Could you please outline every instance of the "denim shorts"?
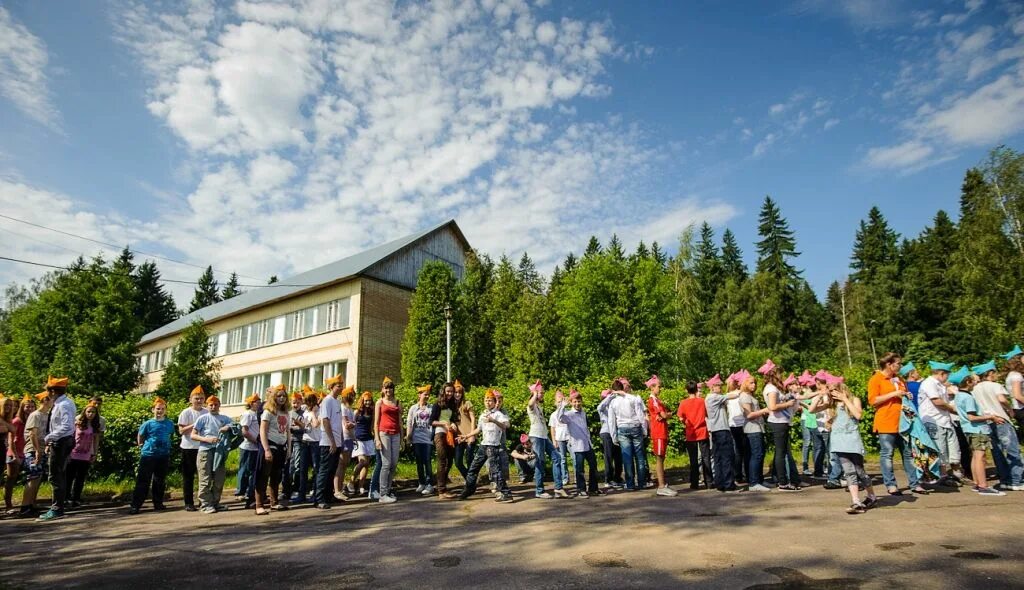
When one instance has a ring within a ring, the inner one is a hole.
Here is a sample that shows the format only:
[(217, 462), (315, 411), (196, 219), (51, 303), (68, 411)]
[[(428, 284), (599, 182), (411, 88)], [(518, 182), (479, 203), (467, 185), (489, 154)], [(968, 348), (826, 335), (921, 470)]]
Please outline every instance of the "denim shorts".
[(35, 452), (26, 452), (22, 464), (22, 470), (27, 481), (38, 479), (46, 479), (48, 468), (48, 458), (44, 453), (41, 457), (38, 465), (33, 465), (35, 458)]

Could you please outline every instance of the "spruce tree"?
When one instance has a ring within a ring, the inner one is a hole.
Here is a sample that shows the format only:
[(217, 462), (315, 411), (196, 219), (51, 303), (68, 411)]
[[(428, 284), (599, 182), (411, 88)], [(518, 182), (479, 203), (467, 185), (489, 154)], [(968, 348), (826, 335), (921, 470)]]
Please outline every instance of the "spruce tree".
[(634, 259), (645, 259), (650, 257), (650, 252), (645, 243), (641, 240), (638, 244), (637, 248), (633, 256)]
[(496, 380), (500, 383), (504, 383), (513, 378), (516, 370), (511, 355), (511, 348), (515, 330), (514, 312), (519, 304), (520, 299), (526, 290), (525, 286), (510, 259), (503, 254), (496, 267), (487, 295), (487, 320), (493, 331), (494, 352), (493, 363)]
[(743, 282), (748, 277), (748, 270), (742, 258), (742, 252), (737, 243), (735, 236), (731, 230), (727, 228), (723, 231), (721, 257), (723, 274), (728, 278), (732, 278), (738, 284)]
[(602, 252), (602, 247), (596, 236), (591, 236), (588, 242), (588, 244), (584, 252), (584, 258), (590, 257), (598, 255)]
[(231, 276), (223, 289), (221, 293), (221, 300), (226, 300), (240, 295), (242, 292), (239, 288), (239, 280), (236, 272), (232, 272)]
[(95, 306), (90, 310), (87, 321), (77, 326), (74, 331), (74, 342), (71, 354), (72, 373), (79, 391), (91, 394), (126, 394), (137, 386), (142, 377), (135, 354), (138, 340), (142, 335), (142, 324), (135, 314), (134, 303), (138, 300), (132, 276), (118, 272), (110, 272), (105, 275), (105, 284), (96, 295)]
[(524, 252), (520, 259), (517, 271), (519, 279), (526, 289), (534, 293), (541, 293), (544, 287), (543, 280), (541, 276), (527, 252)]
[(757, 272), (766, 272), (778, 279), (794, 279), (801, 274), (789, 261), (800, 254), (796, 250), (795, 238), (780, 210), (770, 196), (766, 196), (759, 217), (758, 233), (761, 238), (756, 244), (758, 255)]
[(212, 269), (209, 265), (200, 277), (189, 309), (189, 313), (221, 301), (221, 297), (218, 288), (218, 284), (213, 275)]
[(494, 263), (489, 256), (474, 251), (469, 254), (463, 279), (458, 283), (458, 307), (460, 315), (457, 319), (457, 325), (453, 329), (459, 340), (459, 364), (461, 378), (467, 385), (494, 384), (494, 341), (492, 317), (488, 312), (488, 292), (493, 281)]
[(175, 320), (179, 314), (172, 295), (168, 293), (160, 282), (161, 276), (156, 264), (152, 261), (147, 261), (137, 267), (134, 277), (137, 298), (135, 311), (143, 328), (144, 334), (152, 331)]
[(563, 269), (564, 273), (570, 273), (577, 267), (578, 261), (574, 254), (570, 252), (566, 257), (563, 263)]
[(623, 260), (625, 256), (624, 250), (621, 242), (617, 236), (617, 234), (613, 234), (608, 247), (607, 252), (614, 260)]
[(221, 363), (215, 360), (214, 354), (210, 349), (209, 334), (202, 320), (198, 319), (190, 323), (183, 331), (170, 361), (164, 371), (157, 394), (168, 400), (187, 400), (192, 390), (199, 384), (207, 395), (214, 395), (218, 393), (219, 374)]
[[(717, 294), (723, 283), (722, 262), (720, 258), (716, 244), (713, 230), (708, 223), (703, 222), (699, 231), (699, 237), (696, 247), (694, 266), (695, 277), (699, 288), (698, 295), (702, 308), (706, 313), (710, 310)], [(705, 313), (705, 320), (712, 319)]]
[(664, 267), (667, 262), (667, 256), (664, 252), (660, 247), (657, 241), (653, 241), (651, 248), (651, 257), (658, 263)]
[(870, 282), (878, 279), (884, 268), (894, 265), (898, 262), (897, 233), (889, 227), (888, 223), (877, 206), (873, 206), (869, 212), (867, 221), (861, 220), (855, 235), (851, 265), (854, 270), (852, 280)]
[[(456, 318), (464, 317), (458, 305), (456, 276), (450, 265), (441, 261), (429, 261), (422, 266), (418, 274), (416, 290), (413, 294), (409, 309), (409, 319), (401, 345), (401, 370), (403, 381), (415, 385), (432, 384), (436, 387), (446, 381), (446, 327), (445, 308), (450, 305)], [(453, 373), (458, 373), (454, 361), (459, 358), (458, 338), (452, 337)], [(453, 325), (453, 332), (458, 330)]]

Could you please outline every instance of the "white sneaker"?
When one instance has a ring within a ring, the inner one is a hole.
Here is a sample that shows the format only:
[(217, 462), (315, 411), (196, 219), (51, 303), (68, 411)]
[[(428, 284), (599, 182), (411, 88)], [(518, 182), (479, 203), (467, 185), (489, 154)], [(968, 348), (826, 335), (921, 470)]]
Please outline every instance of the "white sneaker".
[(552, 499), (553, 497), (550, 493), (546, 492), (543, 492), (535, 494), (535, 497), (541, 499)]
[(748, 490), (756, 492), (767, 492), (771, 489), (761, 484), (757, 484), (749, 486)]
[(421, 484), (416, 488), (416, 492), (418, 493), (422, 493), (424, 490), (426, 486), (425, 486), (422, 484)]
[(657, 490), (656, 495), (661, 496), (669, 496), (669, 497), (678, 495), (677, 491), (667, 486), (663, 486)]
[(380, 492), (372, 491), (369, 494), (369, 499), (372, 500), (380, 500), (381, 498)]
[(378, 502), (387, 504), (389, 503), (393, 503), (397, 501), (396, 497), (395, 497), (391, 495), (384, 495), (379, 498)]
[(1024, 485), (997, 484), (996, 488), (1002, 491), (1024, 491)]
[(558, 489), (554, 490), (554, 496), (560, 498), (568, 498), (570, 497), (568, 493), (563, 489)]
[(421, 492), (422, 495), (426, 496), (433, 495), (435, 491), (434, 486), (427, 484)]

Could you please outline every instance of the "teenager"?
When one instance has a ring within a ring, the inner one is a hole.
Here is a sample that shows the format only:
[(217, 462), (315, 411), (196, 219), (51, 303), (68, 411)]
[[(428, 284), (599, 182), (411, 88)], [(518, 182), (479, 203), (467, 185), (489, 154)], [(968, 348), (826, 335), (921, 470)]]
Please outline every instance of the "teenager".
[(537, 456), (534, 451), (532, 441), (528, 434), (524, 433), (520, 436), (519, 443), (511, 452), (511, 456), (515, 461), (520, 475), (519, 478), (520, 483), (525, 483), (534, 478), (535, 471), (537, 468)]
[(627, 383), (621, 378), (614, 381), (611, 388), (614, 398), (609, 405), (609, 428), (613, 441), (621, 448), (625, 475), (625, 489), (631, 491), (645, 487), (648, 476), (648, 465), (644, 443), (648, 429), (645, 405), (639, 397), (632, 394)]
[(346, 489), (345, 482), (348, 467), (351, 461), (355, 444), (354, 433), (354, 412), (353, 405), (356, 396), (354, 387), (350, 385), (343, 389), (339, 397), (341, 407), (342, 419), (343, 441), (339, 458), (339, 462), (333, 483), (335, 499), (344, 500), (346, 496), (354, 495), (354, 490)]
[[(550, 499), (554, 497), (569, 497), (562, 487), (564, 483), (559, 453), (550, 440), (548, 429), (548, 420), (543, 409), (544, 393), (542, 383), (538, 380), (529, 387), (530, 395), (527, 407), (527, 413), (529, 420), (529, 435), (532, 449), (536, 456), (536, 462), (534, 471), (535, 497), (543, 499)], [(545, 491), (543, 482), (546, 469), (546, 456), (551, 456), (554, 491), (552, 495)]]
[[(255, 487), (255, 515), (268, 515), (270, 510), (284, 510), (288, 508), (289, 490), (285, 490), (283, 496), (279, 495), (290, 448), (290, 438), (289, 397), (284, 387), (276, 387), (265, 397), (259, 424), (262, 460)], [(268, 500), (268, 482), (269, 484), (269, 504)]]
[(394, 503), (397, 499), (392, 486), (398, 462), (401, 438), (401, 404), (396, 398), (394, 385), (382, 387), (382, 398), (376, 402), (374, 418), (374, 435), (376, 449), (380, 451), (382, 460), (380, 486), (380, 503)]
[(955, 487), (961, 476), (960, 468), (961, 451), (953, 423), (957, 416), (956, 409), (947, 390), (947, 383), (953, 364), (934, 361), (929, 361), (931, 375), (921, 382), (917, 399), (918, 414), (928, 433), (937, 447), (941, 464), (941, 475), (939, 483)]
[(291, 396), (291, 408), (289, 415), (291, 445), (288, 466), (288, 479), (292, 493), (288, 503), (292, 505), (305, 502), (308, 489), (308, 474), (302, 468), (303, 454), (302, 449), (303, 437), (305, 433), (305, 423), (304, 416), (305, 412), (304, 397), (314, 391), (307, 385), (303, 385), (302, 391), (293, 392)]
[(756, 380), (745, 369), (736, 374), (735, 379), (739, 384), (740, 394), (738, 400), (744, 413), (746, 421), (743, 427), (744, 434), (747, 438), (750, 454), (747, 472), (748, 476), (748, 490), (759, 492), (769, 491), (768, 487), (764, 485), (764, 463), (766, 447), (764, 433), (764, 418), (770, 414), (770, 410), (761, 407), (759, 402), (754, 393), (756, 389)]
[(461, 382), (457, 379), (453, 382), (453, 403), (456, 409), (456, 417), (455, 424), (457, 428), (457, 432), (464, 442), (456, 442), (454, 449), (454, 464), (464, 479), (468, 473), (470, 463), (474, 460), (476, 448), (476, 437), (465, 437), (464, 434), (470, 432), (476, 428), (477, 421), (473, 406), (466, 396), (465, 390)]
[(21, 504), (16, 516), (20, 518), (35, 517), (38, 511), (35, 505), (38, 489), (41, 483), (47, 476), (48, 459), (44, 437), (48, 428), (51, 403), (49, 392), (43, 392), (35, 395), (36, 409), (29, 414), (25, 424), (25, 436), (24, 459), (22, 467), (26, 482), (23, 490)]
[(600, 424), (599, 435), (601, 440), (604, 464), (605, 488), (621, 488), (624, 484), (622, 477), (622, 461), (621, 450), (612, 440), (608, 424), (608, 406), (613, 399), (610, 389), (606, 389), (601, 392), (601, 400), (597, 407)]
[(458, 409), (455, 405), (454, 398), (454, 387), (452, 383), (445, 383), (442, 388), (441, 394), (431, 416), (431, 423), (434, 429), (433, 434), (438, 463), (435, 478), (439, 499), (454, 499), (456, 495), (448, 491), (449, 474), (454, 453), (455, 432), (457, 428), (454, 423), (458, 416)]
[(736, 483), (740, 484), (749, 482), (749, 467), (751, 452), (748, 439), (744, 429), (747, 420), (739, 398), (741, 394), (741, 385), (735, 373), (726, 378), (725, 383), (728, 393), (736, 393), (736, 397), (727, 400), (725, 405), (729, 427), (733, 439), (735, 454), (734, 452), (733, 470), (735, 477)]
[(988, 487), (986, 475), (986, 453), (993, 450), (990, 433), (992, 424), (1003, 418), (994, 414), (985, 413), (973, 395), (973, 391), (979, 382), (978, 377), (972, 374), (965, 367), (949, 375), (949, 382), (959, 388), (954, 401), (961, 427), (968, 438), (971, 455), (971, 469), (974, 482), (972, 490), (983, 496), (1006, 496), (1005, 492)]
[(205, 514), (211, 514), (228, 509), (220, 503), (224, 485), (227, 460), (217, 461), (218, 448), (222, 434), (231, 432), (234, 426), (231, 419), (219, 413), (221, 403), (218, 397), (212, 395), (206, 398), (207, 413), (199, 417), (193, 426), (190, 437), (200, 445), (197, 457), (197, 470), (199, 478), (198, 494), (200, 501), (200, 511)]
[[(816, 414), (808, 410), (817, 391), (825, 394), (826, 390), (824, 375), (819, 374), (823, 378), (815, 382), (816, 388), (802, 386), (791, 374), (782, 384), (783, 388), (793, 393), (798, 389), (805, 395), (799, 406), (799, 419), (801, 426), (802, 439), (801, 460), (801, 474), (821, 479), (823, 472), (824, 457), (827, 447), (821, 437)], [(813, 470), (809, 467), (813, 466)]]
[[(298, 502), (305, 503), (308, 499), (315, 499), (316, 482), (319, 472), (321, 429), (318, 415), (321, 398), (318, 393), (308, 393), (304, 399), (304, 407), (303, 418), (304, 432), (301, 445), (302, 453), (300, 464), (300, 485)], [(303, 480), (307, 483), (302, 485)]]
[(190, 406), (185, 408), (178, 416), (177, 426), (181, 440), (179, 444), (181, 451), (181, 466), (183, 493), (185, 510), (189, 512), (196, 511), (194, 490), (196, 478), (199, 443), (191, 438), (191, 433), (198, 418), (208, 412), (204, 406), (205, 394), (202, 386), (198, 385), (190, 392)]
[(367, 481), (370, 470), (369, 465), (371, 460), (375, 455), (375, 441), (373, 433), (373, 424), (375, 405), (373, 394), (369, 391), (364, 391), (361, 395), (355, 409), (354, 418), (354, 447), (351, 455), (357, 462), (353, 470), (351, 486), (354, 490), (355, 495), (362, 495), (368, 491)]
[(500, 455), (504, 453), (503, 436), (509, 425), (509, 418), (502, 412), (496, 408), (496, 400), (493, 390), (488, 390), (484, 397), (484, 410), (480, 415), (477, 427), (470, 431), (463, 430), (459, 438), (466, 440), (480, 436), (481, 442), (468, 469), (465, 487), (458, 499), (464, 500), (470, 497), (476, 489), (479, 472), (485, 462), (489, 465), (489, 473), (500, 494), (495, 500), (499, 502), (513, 502), (513, 497), (509, 488), (501, 473)]
[[(864, 466), (864, 457), (865, 451), (859, 428), (859, 422), (863, 414), (861, 402), (856, 396), (852, 396), (841, 382), (836, 382), (829, 389), (825, 390), (811, 401), (809, 411), (824, 414), (830, 425), (829, 450), (838, 456), (851, 498), (851, 505), (847, 510), (847, 514), (861, 514), (876, 504), (877, 500), (870, 477), (866, 473)], [(860, 498), (860, 488), (865, 488), (867, 495), (863, 502)]]
[(685, 444), (689, 459), (690, 477), (690, 490), (696, 490), (700, 488), (701, 473), (703, 473), (704, 485), (709, 490), (713, 484), (713, 477), (711, 463), (711, 450), (706, 420), (707, 410), (704, 401), (700, 396), (698, 383), (689, 380), (685, 386), (687, 397), (680, 401), (676, 414), (677, 418), (683, 423)]
[(1022, 460), (1019, 441), (1009, 415), (1010, 404), (1008, 395), (1002, 384), (998, 383), (994, 360), (971, 368), (972, 372), (978, 376), (979, 382), (972, 390), (973, 397), (982, 413), (997, 417), (992, 421), (991, 434), (992, 455), (1000, 481), (999, 488), (1004, 491), (1024, 491), (1024, 464)]
[(884, 484), (889, 495), (903, 495), (898, 486), (893, 468), (893, 458), (895, 451), (899, 451), (911, 491), (920, 494), (925, 494), (929, 492), (919, 484), (917, 470), (914, 464), (911, 449), (907, 448), (900, 433), (900, 418), (902, 414), (902, 400), (911, 396), (904, 383), (898, 376), (902, 360), (898, 354), (888, 351), (879, 360), (879, 368), (868, 381), (868, 401), (875, 409), (873, 429), (878, 436), (880, 451), (879, 458)]
[(774, 445), (774, 470), (779, 492), (801, 491), (801, 483), (795, 460), (792, 455), (790, 444), (792, 418), (800, 399), (784, 388), (779, 369), (771, 359), (767, 359), (757, 372), (767, 380), (762, 392), (769, 413), (767, 421)]
[(46, 388), (52, 404), (49, 414), (49, 426), (44, 438), (47, 450), (48, 460), (49, 478), (53, 491), (52, 505), (48, 511), (39, 517), (39, 521), (48, 521), (63, 518), (68, 492), (67, 470), (71, 452), (75, 446), (75, 419), (77, 412), (75, 404), (67, 394), (68, 377), (57, 378), (49, 377)]
[(75, 421), (75, 440), (68, 464), (67, 471), (67, 484), (70, 506), (74, 508), (81, 506), (83, 489), (90, 467), (95, 460), (95, 438), (99, 430), (98, 410), (94, 402), (89, 403)]
[(7, 450), (6, 471), (6, 480), (4, 488), (4, 499), (6, 514), (15, 516), (18, 512), (13, 506), (13, 490), (25, 465), (26, 425), (29, 417), (36, 409), (36, 402), (31, 396), (25, 395), (20, 403), (16, 403), (16, 411), (10, 422), (11, 428)]
[[(261, 446), (259, 438), (259, 419), (262, 412), (262, 399), (258, 393), (254, 393), (244, 400), (245, 410), (239, 418), (239, 422), (243, 439), (240, 446), (240, 457), (235, 495), (236, 500), (244, 501), (244, 509), (251, 509), (255, 507), (255, 488), (256, 480), (261, 464)], [(264, 394), (271, 392), (273, 388), (268, 388)]]
[(161, 511), (165, 509), (164, 500), (167, 474), (170, 464), (171, 436), (175, 428), (174, 424), (166, 418), (166, 402), (157, 396), (152, 403), (153, 418), (148, 420), (141, 425), (137, 434), (137, 442), (140, 449), (140, 460), (137, 472), (136, 481), (128, 514), (138, 514), (152, 486), (152, 501), (154, 510)]
[[(569, 439), (569, 449), (575, 456), (573, 463), (575, 471), (577, 495), (584, 498), (600, 494), (597, 483), (597, 471), (596, 456), (591, 441), (589, 429), (580, 392), (572, 389), (569, 396), (568, 405), (570, 409), (566, 410), (566, 404), (564, 400), (559, 402), (556, 414), (558, 421), (565, 425)], [(588, 479), (584, 480), (584, 463), (586, 463)]]
[(432, 495), (434, 491), (433, 482), (432, 457), (433, 447), (433, 435), (430, 417), (434, 409), (433, 405), (429, 401), (431, 388), (429, 384), (417, 388), (417, 403), (412, 405), (409, 409), (406, 422), (406, 438), (413, 451), (417, 469), (417, 477), (418, 485), (416, 491), (425, 496)]
[(325, 384), (328, 388), (328, 394), (321, 400), (318, 415), (321, 432), (318, 451), (320, 456), (316, 481), (314, 506), (322, 510), (330, 508), (334, 501), (332, 481), (337, 471), (337, 467), (344, 440), (341, 408), (338, 398), (344, 387), (341, 375), (326, 379)]
[(705, 399), (706, 413), (706, 424), (711, 440), (714, 465), (713, 469), (715, 488), (721, 492), (732, 492), (741, 490), (736, 484), (733, 469), (735, 454), (734, 443), (729, 425), (725, 406), (728, 401), (739, 397), (739, 391), (733, 391), (726, 394), (722, 393), (722, 378), (717, 374), (706, 382), (710, 390)]
[(1011, 405), (1011, 409), (1018, 424), (1018, 438), (1024, 438), (1024, 361), (1022, 355), (1021, 347), (1019, 345), (1002, 356), (1007, 362), (1005, 368), (1005, 385)]

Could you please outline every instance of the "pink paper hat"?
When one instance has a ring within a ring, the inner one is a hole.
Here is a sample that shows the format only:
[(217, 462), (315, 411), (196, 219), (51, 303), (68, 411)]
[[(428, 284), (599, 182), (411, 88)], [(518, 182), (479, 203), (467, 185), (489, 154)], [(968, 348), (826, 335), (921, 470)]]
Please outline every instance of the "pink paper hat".
[(621, 382), (624, 387), (630, 387), (630, 384), (627, 378), (623, 377), (619, 377), (614, 380)]
[(797, 383), (797, 379), (792, 372), (790, 374), (783, 382), (783, 386), (786, 387), (795, 383)]
[(826, 382), (827, 383), (830, 376), (831, 376), (829, 372), (823, 369), (821, 369), (814, 375), (814, 379), (818, 381)]
[(701, 381), (703, 382), (698, 382), (696, 385), (698, 389), (698, 390), (704, 387), (705, 386), (705, 382)]
[(756, 371), (760, 374), (766, 375), (772, 372), (776, 368), (776, 364), (770, 359), (766, 359), (765, 363)]
[(748, 379), (752, 377), (752, 375), (746, 369), (742, 369), (742, 370), (736, 373), (737, 384), (738, 383), (742, 384)]
[(706, 384), (709, 388), (712, 387), (717, 386), (722, 384), (722, 380), (719, 374), (715, 374), (713, 377), (707, 380)]
[(574, 388), (570, 389), (569, 399), (572, 400), (580, 399), (581, 397), (581, 393)]
[(660, 380), (656, 374), (644, 383), (647, 388), (650, 388), (655, 385), (659, 385), (661, 384)]
[(602, 399), (603, 399), (607, 397), (611, 394), (611, 390), (609, 389), (605, 389), (600, 394)]
[(542, 392), (543, 388), (540, 380), (538, 378), (534, 384), (530, 385), (529, 390), (533, 393), (537, 393)]
[(840, 384), (844, 382), (844, 378), (842, 377), (836, 376), (829, 374), (826, 379), (826, 384), (831, 385), (836, 385)]
[(797, 379), (798, 383), (805, 386), (813, 385), (815, 380), (814, 376), (810, 374), (809, 370), (805, 370)]

